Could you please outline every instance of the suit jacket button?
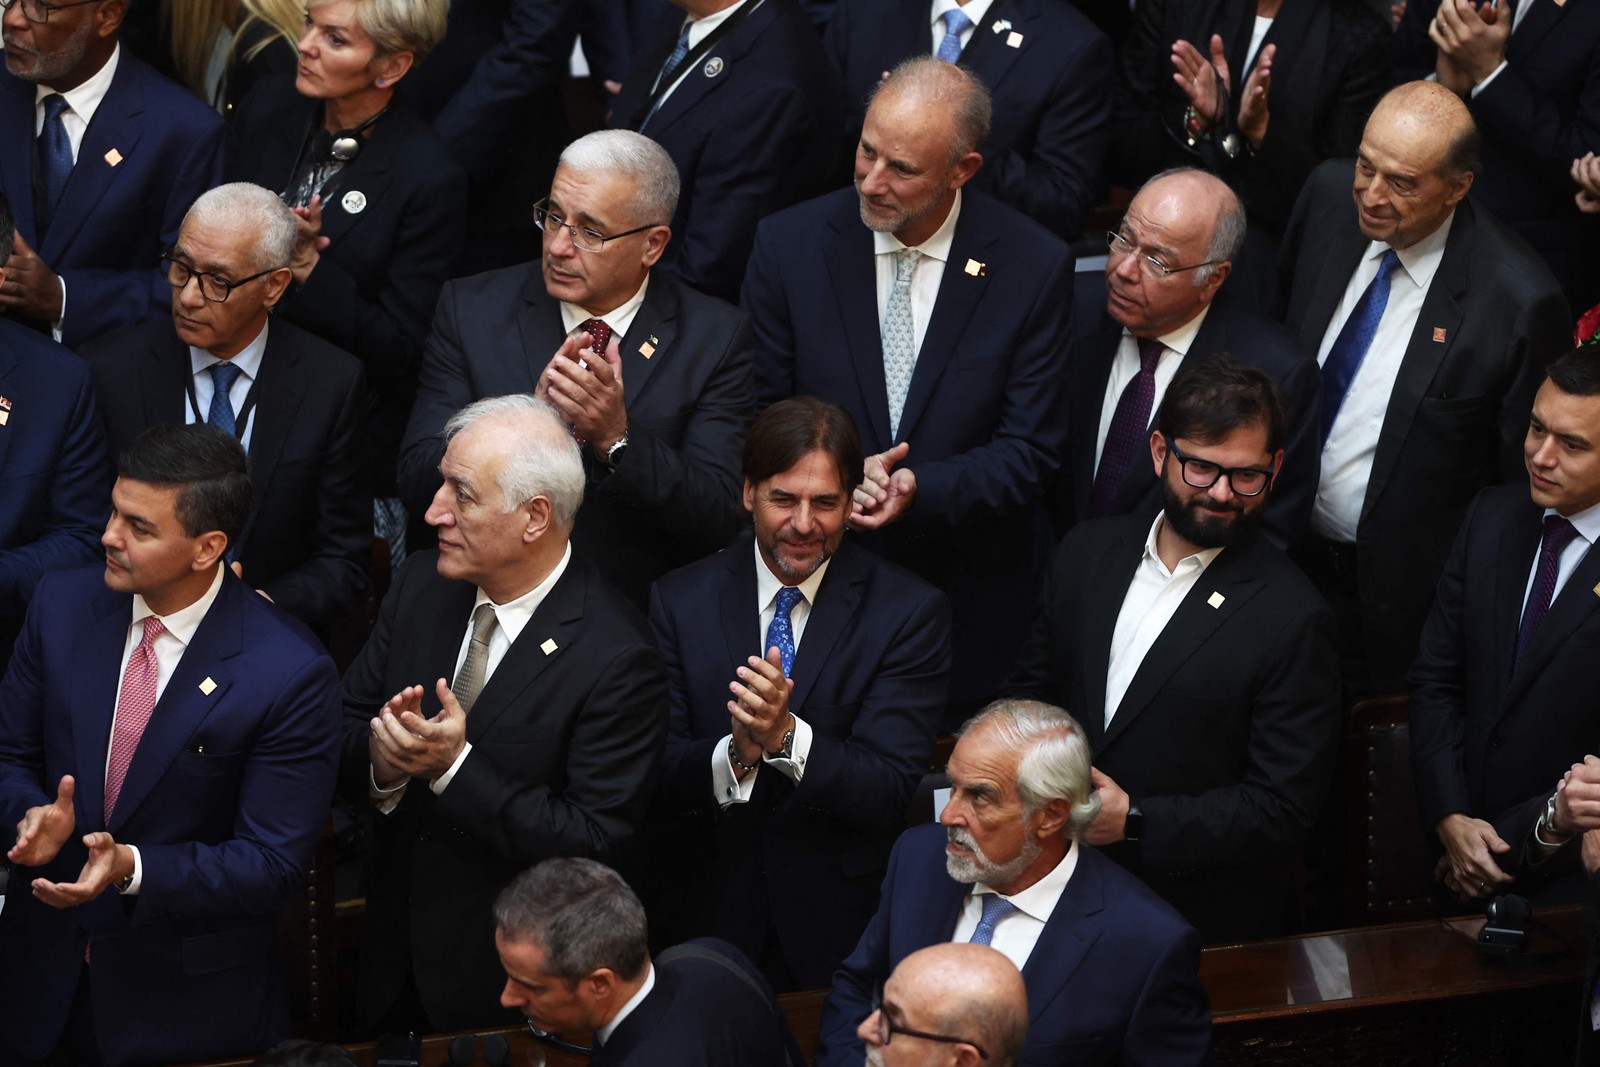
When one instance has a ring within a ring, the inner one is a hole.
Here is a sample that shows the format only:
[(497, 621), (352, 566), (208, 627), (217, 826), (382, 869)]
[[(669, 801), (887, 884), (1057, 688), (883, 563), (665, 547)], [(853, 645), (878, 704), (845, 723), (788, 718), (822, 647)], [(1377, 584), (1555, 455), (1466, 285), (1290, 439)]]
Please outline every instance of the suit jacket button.
[(1492, 749), (1500, 749), (1503, 745), (1503, 738), (1499, 735), (1493, 735), (1490, 739), (1489, 744)]

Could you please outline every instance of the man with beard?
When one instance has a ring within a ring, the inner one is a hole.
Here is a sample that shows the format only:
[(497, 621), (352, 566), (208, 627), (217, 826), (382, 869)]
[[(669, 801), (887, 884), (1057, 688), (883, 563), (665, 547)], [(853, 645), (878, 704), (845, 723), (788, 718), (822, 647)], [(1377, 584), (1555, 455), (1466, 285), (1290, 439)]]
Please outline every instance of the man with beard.
[(666, 576), (653, 589), (650, 619), (671, 680), (671, 714), (666, 755), (650, 827), (651, 926), (658, 947), (701, 935), (723, 938), (757, 961), (778, 989), (821, 988), (858, 938), (877, 905), (878, 886), (913, 789), (926, 767), (945, 700), (950, 658), (950, 606), (932, 585), (843, 539), (851, 488), (861, 482), (863, 458), (857, 429), (846, 410), (808, 396), (775, 403), (754, 422), (745, 444), (743, 500), (754, 529), (725, 551)]
[(1289, 928), (1291, 863), (1320, 806), (1334, 766), (1340, 721), (1338, 668), (1332, 614), (1310, 584), (1281, 552), (1256, 534), (1283, 457), (1284, 413), (1276, 387), (1264, 373), (1222, 354), (1182, 368), (1167, 391), (1149, 447), (1165, 500), (1160, 513), (1092, 520), (1077, 527), (1062, 541), (1009, 691), (1083, 710), (1101, 810), (1083, 838), (1141, 877), (1183, 913), (1208, 942), (1277, 935)]
[(1198, 980), (1199, 938), (1170, 906), (1095, 849), (1082, 847), (1082, 832), (1095, 821), (1101, 804), (1091, 782), (1089, 745), (1083, 729), (1060, 708), (1033, 701), (1002, 699), (968, 722), (950, 758), (951, 796), (937, 824), (907, 831), (895, 845), (879, 908), (854, 951), (837, 972), (823, 1015), (815, 1067), (858, 1067), (874, 1033), (883, 1034), (875, 993), (882, 987), (885, 1008), (904, 987), (884, 983), (919, 948), (951, 941), (991, 945), (1022, 972), (1029, 1018), (1027, 1038), (1017, 1062), (1024, 1067), (1055, 1067), (1063, 1063), (1209, 1064), (1211, 1024), (1206, 995)]

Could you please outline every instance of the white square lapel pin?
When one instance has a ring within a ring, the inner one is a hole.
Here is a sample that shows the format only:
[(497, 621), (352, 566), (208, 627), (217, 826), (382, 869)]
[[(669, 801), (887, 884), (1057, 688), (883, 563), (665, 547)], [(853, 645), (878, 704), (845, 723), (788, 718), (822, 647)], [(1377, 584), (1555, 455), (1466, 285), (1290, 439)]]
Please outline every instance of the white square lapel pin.
[(1207, 600), (1208, 605), (1214, 609), (1219, 609), (1227, 598), (1219, 592), (1213, 592)]

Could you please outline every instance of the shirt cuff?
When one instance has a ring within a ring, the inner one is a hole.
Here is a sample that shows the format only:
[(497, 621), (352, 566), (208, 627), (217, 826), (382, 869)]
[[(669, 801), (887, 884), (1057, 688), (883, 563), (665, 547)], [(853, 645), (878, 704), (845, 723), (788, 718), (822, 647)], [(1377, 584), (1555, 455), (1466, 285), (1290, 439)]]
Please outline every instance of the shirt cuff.
[(1507, 61), (1502, 60), (1496, 68), (1476, 86), (1472, 87), (1469, 94), (1471, 98), (1475, 98), (1497, 77), (1506, 69), (1508, 65)]
[(51, 328), (52, 339), (57, 343), (61, 343), (63, 334), (62, 325), (64, 320), (67, 304), (67, 289), (64, 277), (58, 275), (58, 281), (61, 292), (61, 314)]
[(369, 783), (368, 796), (378, 812), (387, 815), (397, 807), (409, 783), (409, 779), (404, 779), (396, 786), (385, 788), (377, 785), (374, 773), (369, 762)]
[(462, 750), (446, 772), (429, 784), (430, 790), (436, 795), (441, 795), (448, 786), (465, 761), (472, 751), (472, 744), (464, 742)]
[(794, 716), (794, 734), (791, 756), (774, 758), (763, 756), (763, 760), (775, 770), (791, 779), (795, 784), (799, 784), (804, 776), (805, 768), (813, 738), (812, 728), (798, 716)]
[(751, 798), (760, 767), (741, 783), (729, 756), (729, 745), (732, 739), (730, 734), (725, 736), (713, 747), (711, 760), (712, 768), (712, 786), (714, 798), (722, 809), (734, 804), (747, 803)]
[(128, 847), (133, 856), (134, 869), (130, 880), (126, 888), (119, 888), (119, 892), (125, 896), (138, 894), (142, 884), (142, 860), (138, 847), (129, 845)]

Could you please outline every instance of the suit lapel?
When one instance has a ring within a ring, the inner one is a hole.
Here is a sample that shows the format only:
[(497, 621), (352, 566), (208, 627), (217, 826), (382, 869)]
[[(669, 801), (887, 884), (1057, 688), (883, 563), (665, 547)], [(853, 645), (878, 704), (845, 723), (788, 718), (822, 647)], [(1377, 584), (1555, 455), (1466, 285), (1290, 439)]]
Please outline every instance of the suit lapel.
[(36, 120), (35, 89), (33, 84), (6, 74), (0, 74), (0, 185), (8, 194), (17, 229), (28, 243), (38, 249), (32, 185), (35, 150), (34, 128)]
[(104, 829), (103, 814), (105, 774), (113, 715), (119, 689), (121, 660), (132, 618), (132, 596), (118, 595), (107, 598), (100, 613), (93, 616), (76, 638), (74, 660), (81, 667), (74, 672), (68, 701), (73, 730), (76, 774), (76, 801), (79, 827), (92, 830)]
[(671, 350), (678, 328), (679, 301), (664, 272), (658, 272), (650, 279), (644, 300), (626, 336), (619, 340), (619, 355), (622, 365), (625, 407), (633, 411), (656, 367), (675, 356)]
[(1110, 862), (1080, 844), (1076, 867), (1022, 969), (1030, 1011), (1030, 1023), (1036, 1026), (1046, 1011), (1071, 1010), (1055, 1003), (1101, 933), (1102, 922), (1098, 915), (1104, 908), (1104, 887), (1098, 863)]
[(510, 371), (523, 391), (530, 393), (536, 392), (538, 377), (565, 337), (565, 331), (558, 301), (548, 295), (539, 268), (535, 265), (528, 269), (522, 293), (523, 305), (517, 317), (521, 338), (521, 350), (527, 358), (510, 361), (514, 368)]
[(849, 218), (839, 215), (829, 220), (834, 230), (829, 239), (829, 251), (824, 255), (844, 328), (847, 355), (856, 373), (868, 424), (860, 428), (866, 450), (870, 454), (883, 451), (892, 446), (888, 423), (888, 406), (877, 301), (876, 258), (871, 234), (852, 212)]
[[(467, 740), (477, 743), (506, 710), (514, 705), (536, 707), (537, 703), (523, 696), (540, 676), (580, 634), (589, 577), (578, 557), (570, 558), (565, 572), (537, 609), (485, 684), (468, 717)], [(457, 649), (464, 631), (456, 631)]]
[(644, 128), (651, 137), (657, 138), (680, 117), (690, 112), (698, 102), (728, 84), (732, 67), (743, 62), (751, 48), (765, 30), (773, 24), (777, 7), (776, 2), (760, 2), (760, 6), (743, 17), (741, 23), (734, 28), (682, 76), (682, 80), (653, 115), (645, 121)]
[(1568, 0), (1559, 6), (1554, 0), (1521, 0), (1525, 4), (1531, 4), (1520, 25), (1516, 26), (1507, 44), (1507, 58), (1513, 62), (1537, 62), (1536, 53), (1544, 38), (1560, 24), (1569, 6), (1576, 6), (1586, 0)]
[[(959, 62), (970, 68), (993, 92), (1015, 66), (1023, 51), (1035, 43), (1030, 39), (1031, 17), (1037, 13), (1033, 4), (1022, 0), (995, 0), (986, 13), (985, 22), (975, 27), (973, 35), (959, 57)], [(1013, 34), (1018, 35), (1018, 44), (1013, 48), (1009, 43)], [(930, 30), (927, 35), (931, 43), (932, 35)], [(928, 7), (924, 3), (922, 8), (925, 13)]]
[[(1591, 546), (1554, 599), (1546, 616), (1532, 640), (1523, 659), (1513, 671), (1502, 710), (1511, 708), (1534, 678), (1538, 676), (1568, 638), (1600, 608), (1600, 593), (1595, 592), (1600, 583), (1600, 553)], [(1531, 560), (1531, 554), (1523, 560), (1519, 573), (1525, 579)]]
[(45, 262), (57, 261), (84, 224), (95, 217), (95, 207), (121, 173), (121, 165), (136, 153), (143, 128), (137, 117), (144, 112), (144, 96), (135, 61), (124, 51), (107, 92), (84, 133), (77, 157), (42, 245), (36, 250)]
[(254, 489), (251, 515), (240, 537), (239, 546), (246, 544), (262, 503), (268, 496), (281, 467), (279, 460), (289, 436), (298, 428), (297, 417), (306, 387), (306, 377), (300, 370), (300, 353), (284, 340), (285, 326), (269, 326), (267, 345), (255, 385), (255, 409), (252, 420), (249, 466)]
[(861, 603), (861, 585), (867, 573), (860, 563), (856, 547), (845, 541), (834, 558), (817, 591), (817, 598), (806, 621), (803, 640), (796, 652), (791, 674), (794, 685), (790, 701), (791, 710), (803, 711), (809, 691), (830, 659), (834, 646)]
[(1077, 363), (1074, 385), (1068, 399), (1070, 405), (1068, 427), (1073, 440), (1068, 456), (1072, 465), (1069, 475), (1074, 504), (1073, 514), (1082, 519), (1090, 514), (1097, 445), (1099, 441), (1101, 410), (1122, 335), (1122, 328), (1106, 318), (1106, 328), (1073, 345), (1071, 358)]
[(1497, 679), (1512, 679), (1515, 650), (1529, 572), (1540, 544), (1538, 509), (1530, 502), (1519, 518), (1507, 524), (1499, 538), (1494, 576), (1493, 614), (1487, 624), (1491, 627)]
[[(978, 213), (978, 206), (971, 197), (967, 197), (957, 223), (948, 261), (945, 265), (935, 304), (913, 371), (899, 428), (899, 439), (908, 440), (964, 335), (973, 314), (989, 284), (989, 261), (998, 251), (999, 231), (981, 226), (973, 216)], [(1000, 272), (1003, 285), (1005, 265), (997, 262), (994, 266)], [(980, 264), (971, 272), (966, 268), (969, 263)]]
[(381, 122), (372, 132), (372, 136), (363, 143), (360, 154), (334, 177), (322, 200), (322, 235), (335, 245), (366, 218), (366, 205), (381, 201), (391, 186), (396, 165), (395, 151), (407, 141), (403, 127), (416, 120), (397, 103), (396, 110), (383, 120), (403, 128), (384, 130)]
[(1342, 212), (1337, 225), (1331, 227), (1331, 232), (1308, 229), (1304, 239), (1325, 242), (1326, 253), (1318, 258), (1317, 277), (1307, 290), (1310, 295), (1300, 327), (1300, 336), (1303, 344), (1314, 354), (1318, 351), (1334, 313), (1342, 300), (1348, 283), (1370, 242), (1362, 234), (1355, 222), (1350, 201), (1346, 198), (1338, 202), (1335, 209)]
[(1088, 734), (1092, 750), (1097, 753), (1101, 750), (1105, 726), (1106, 681), (1118, 610), (1142, 557), (1143, 543), (1130, 524), (1124, 534), (1109, 546), (1104, 558), (1105, 565), (1091, 568), (1081, 603), (1095, 608), (1083, 613), (1085, 620), (1083, 634), (1085, 662), (1083, 666), (1087, 704), (1080, 719)]
[(728, 655), (728, 663), (742, 665), (764, 638), (757, 633), (759, 617), (755, 611), (757, 591), (754, 551), (750, 537), (742, 536), (727, 549), (728, 574), (719, 592), (719, 613)]
[[(183, 424), (186, 420), (187, 393), (186, 388), (191, 366), (189, 350), (167, 324), (158, 324), (144, 330), (149, 343), (140, 348), (136, 357), (142, 364), (139, 382), (143, 426)], [(204, 422), (204, 412), (197, 417)]]

